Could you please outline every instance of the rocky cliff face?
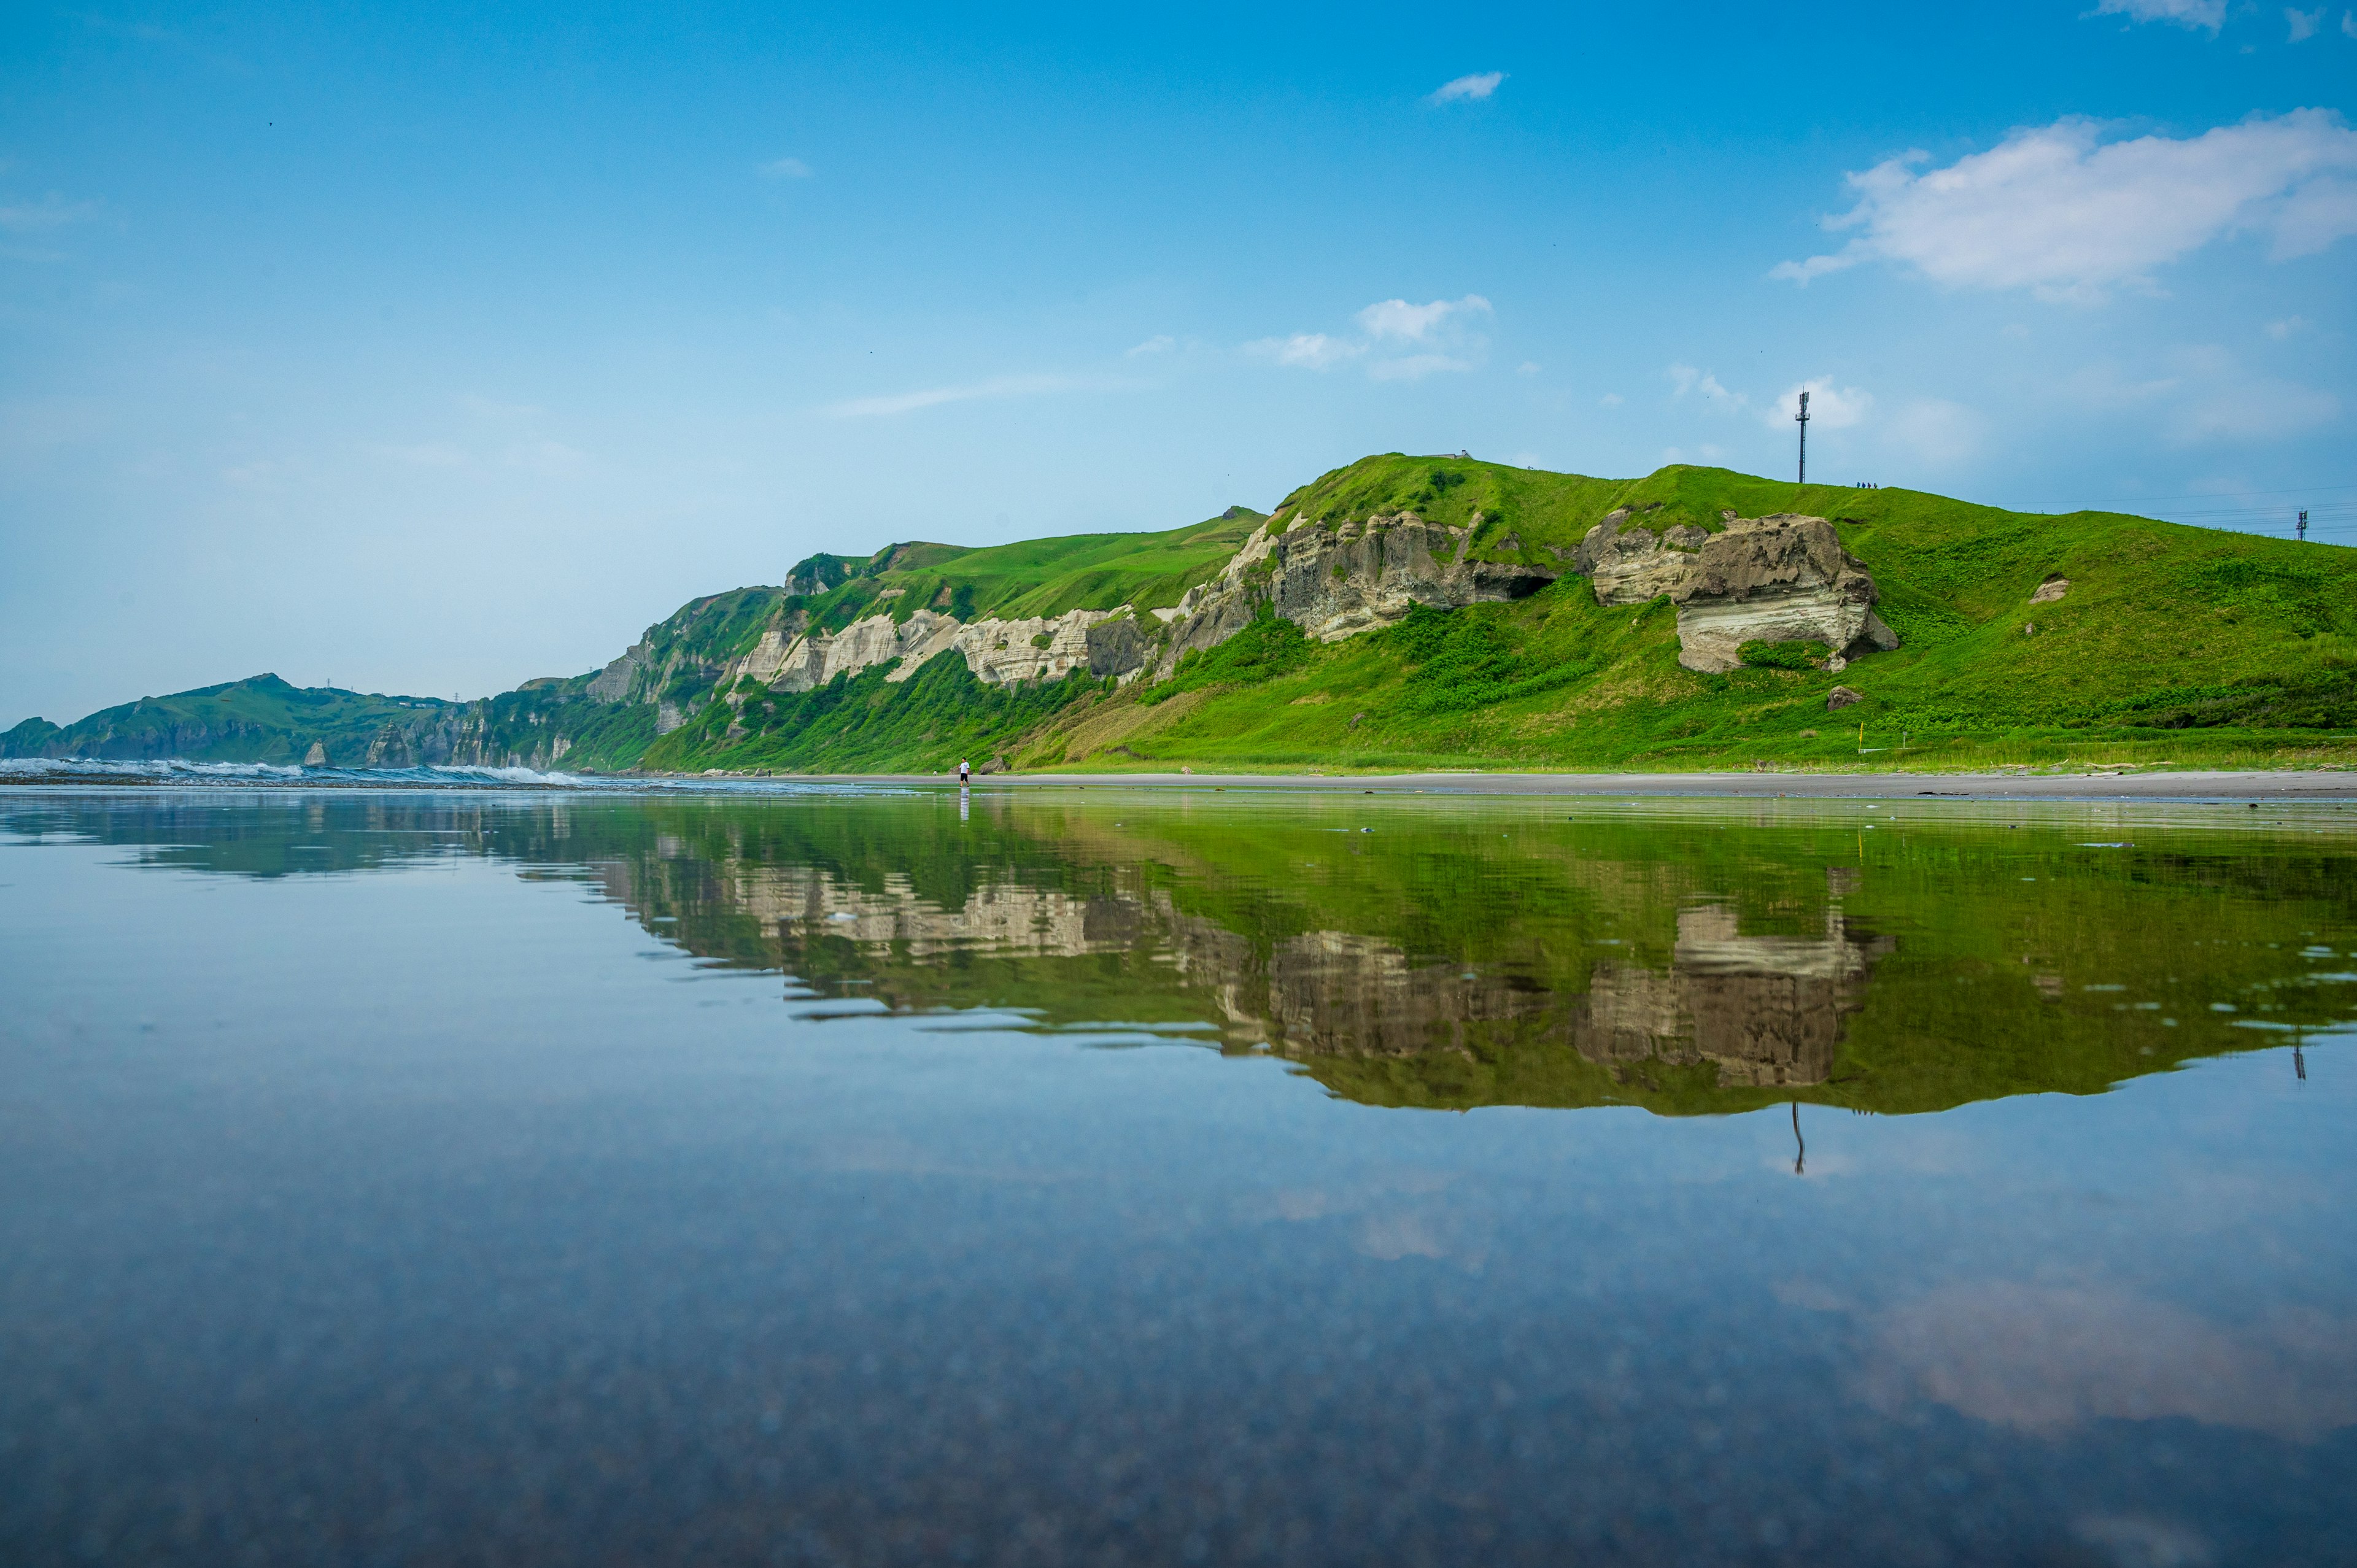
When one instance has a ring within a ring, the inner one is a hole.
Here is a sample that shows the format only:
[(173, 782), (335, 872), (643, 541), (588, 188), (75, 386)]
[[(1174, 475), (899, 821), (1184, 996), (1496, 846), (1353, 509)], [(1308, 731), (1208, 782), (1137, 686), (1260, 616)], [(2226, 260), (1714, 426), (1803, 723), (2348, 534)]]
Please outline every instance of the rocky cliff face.
[(1178, 607), (1157, 671), (1168, 674), (1187, 651), (1217, 646), (1252, 621), (1265, 602), (1318, 640), (1332, 642), (1398, 621), (1417, 605), (1441, 609), (1525, 597), (1555, 579), (1551, 571), (1468, 559), (1474, 528), (1448, 528), (1405, 511), (1329, 522), (1281, 513), (1254, 533), (1215, 579), (1189, 590)]
[(1056, 618), (985, 618), (969, 623), (924, 608), (898, 623), (888, 613), (866, 617), (834, 633), (805, 632), (788, 625), (771, 626), (752, 650), (723, 670), (720, 684), (725, 691), (744, 674), (777, 690), (797, 693), (816, 689), (835, 678), (898, 660), (900, 666), (886, 677), (892, 684), (908, 681), (927, 660), (942, 652), (956, 652), (978, 680), (991, 685), (1039, 679), (1058, 680), (1079, 669), (1099, 676), (1133, 676), (1143, 671), (1149, 639), (1126, 605), (1112, 610), (1074, 609)]
[(1872, 611), (1878, 589), (1863, 564), (1843, 549), (1832, 524), (1824, 518), (1785, 513), (1748, 520), (1728, 514), (1724, 532), (1683, 524), (1656, 533), (1622, 509), (1591, 528), (1574, 555), (1574, 569), (1589, 575), (1599, 605), (1640, 605), (1666, 595), (1677, 607), (1681, 665), (1701, 671), (1728, 671), (1740, 666), (1739, 650), (1747, 642), (1822, 641), (1833, 651), (1827, 666), (1836, 671), (1867, 652), (1898, 648), (1899, 638)]

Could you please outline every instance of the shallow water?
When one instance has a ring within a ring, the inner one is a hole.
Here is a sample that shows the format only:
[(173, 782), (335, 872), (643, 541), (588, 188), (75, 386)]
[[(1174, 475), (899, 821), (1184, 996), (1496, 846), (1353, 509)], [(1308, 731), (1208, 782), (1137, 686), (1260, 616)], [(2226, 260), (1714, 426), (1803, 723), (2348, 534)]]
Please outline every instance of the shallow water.
[(1194, 791), (547, 793), (146, 788), (0, 798), (0, 1561), (46, 1562), (1181, 1563), (2321, 1563), (2345, 1561), (2357, 1462), (2357, 1228), (2348, 1224), (2357, 966), (2357, 811), (2190, 807), (1445, 800)]

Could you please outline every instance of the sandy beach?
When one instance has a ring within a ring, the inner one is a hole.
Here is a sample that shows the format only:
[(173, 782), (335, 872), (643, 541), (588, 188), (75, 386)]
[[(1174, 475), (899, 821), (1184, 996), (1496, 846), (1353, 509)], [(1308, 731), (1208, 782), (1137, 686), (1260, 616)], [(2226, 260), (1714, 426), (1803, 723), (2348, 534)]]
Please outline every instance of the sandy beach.
[(1096, 776), (1069, 774), (997, 775), (976, 780), (975, 788), (1183, 787), (1232, 789), (1323, 789), (1376, 793), (1758, 799), (2144, 800), (2357, 803), (2357, 770), (2262, 770), (1972, 774), (1703, 772), (1688, 773), (1433, 773), (1353, 777), (1316, 775), (1126, 774)]

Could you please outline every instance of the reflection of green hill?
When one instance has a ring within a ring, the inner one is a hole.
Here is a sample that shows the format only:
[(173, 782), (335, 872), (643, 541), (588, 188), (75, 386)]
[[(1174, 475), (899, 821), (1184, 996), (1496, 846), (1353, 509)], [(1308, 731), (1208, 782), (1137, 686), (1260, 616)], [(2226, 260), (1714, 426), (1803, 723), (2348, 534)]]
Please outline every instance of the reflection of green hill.
[(818, 993), (868, 996), (897, 1011), (1019, 1010), (1040, 1027), (1113, 1023), (1200, 1026), (1232, 1048), (1279, 1053), (1337, 1094), (1369, 1104), (1443, 1108), (1639, 1104), (1666, 1114), (1720, 1112), (1795, 1099), (1899, 1113), (2029, 1091), (2094, 1092), (2126, 1078), (2357, 1017), (2357, 984), (2319, 956), (2357, 946), (2357, 841), (2338, 815), (2259, 831), (2185, 811), (2123, 827), (2108, 809), (2045, 810), (2023, 822), (1760, 803), (1734, 808), (1500, 805), (1424, 806), (1350, 797), (980, 796), (964, 820), (952, 795), (651, 798), (363, 794), (215, 796), (171, 790), (16, 800), (0, 826), (130, 846), (155, 867), (257, 876), (392, 867), (434, 856), (484, 855), (596, 884), (659, 937), (716, 963), (786, 972)]

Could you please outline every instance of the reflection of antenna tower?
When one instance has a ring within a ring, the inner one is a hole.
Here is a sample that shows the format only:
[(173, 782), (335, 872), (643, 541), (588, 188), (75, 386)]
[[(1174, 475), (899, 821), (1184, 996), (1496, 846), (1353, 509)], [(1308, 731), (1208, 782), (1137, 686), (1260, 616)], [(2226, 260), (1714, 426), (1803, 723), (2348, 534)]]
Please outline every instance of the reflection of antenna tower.
[(1799, 407), (1796, 418), (1799, 427), (1799, 457), (1798, 482), (1805, 485), (1806, 439), (1806, 424), (1810, 418), (1808, 408), (1811, 394), (1804, 389), (1799, 392)]

